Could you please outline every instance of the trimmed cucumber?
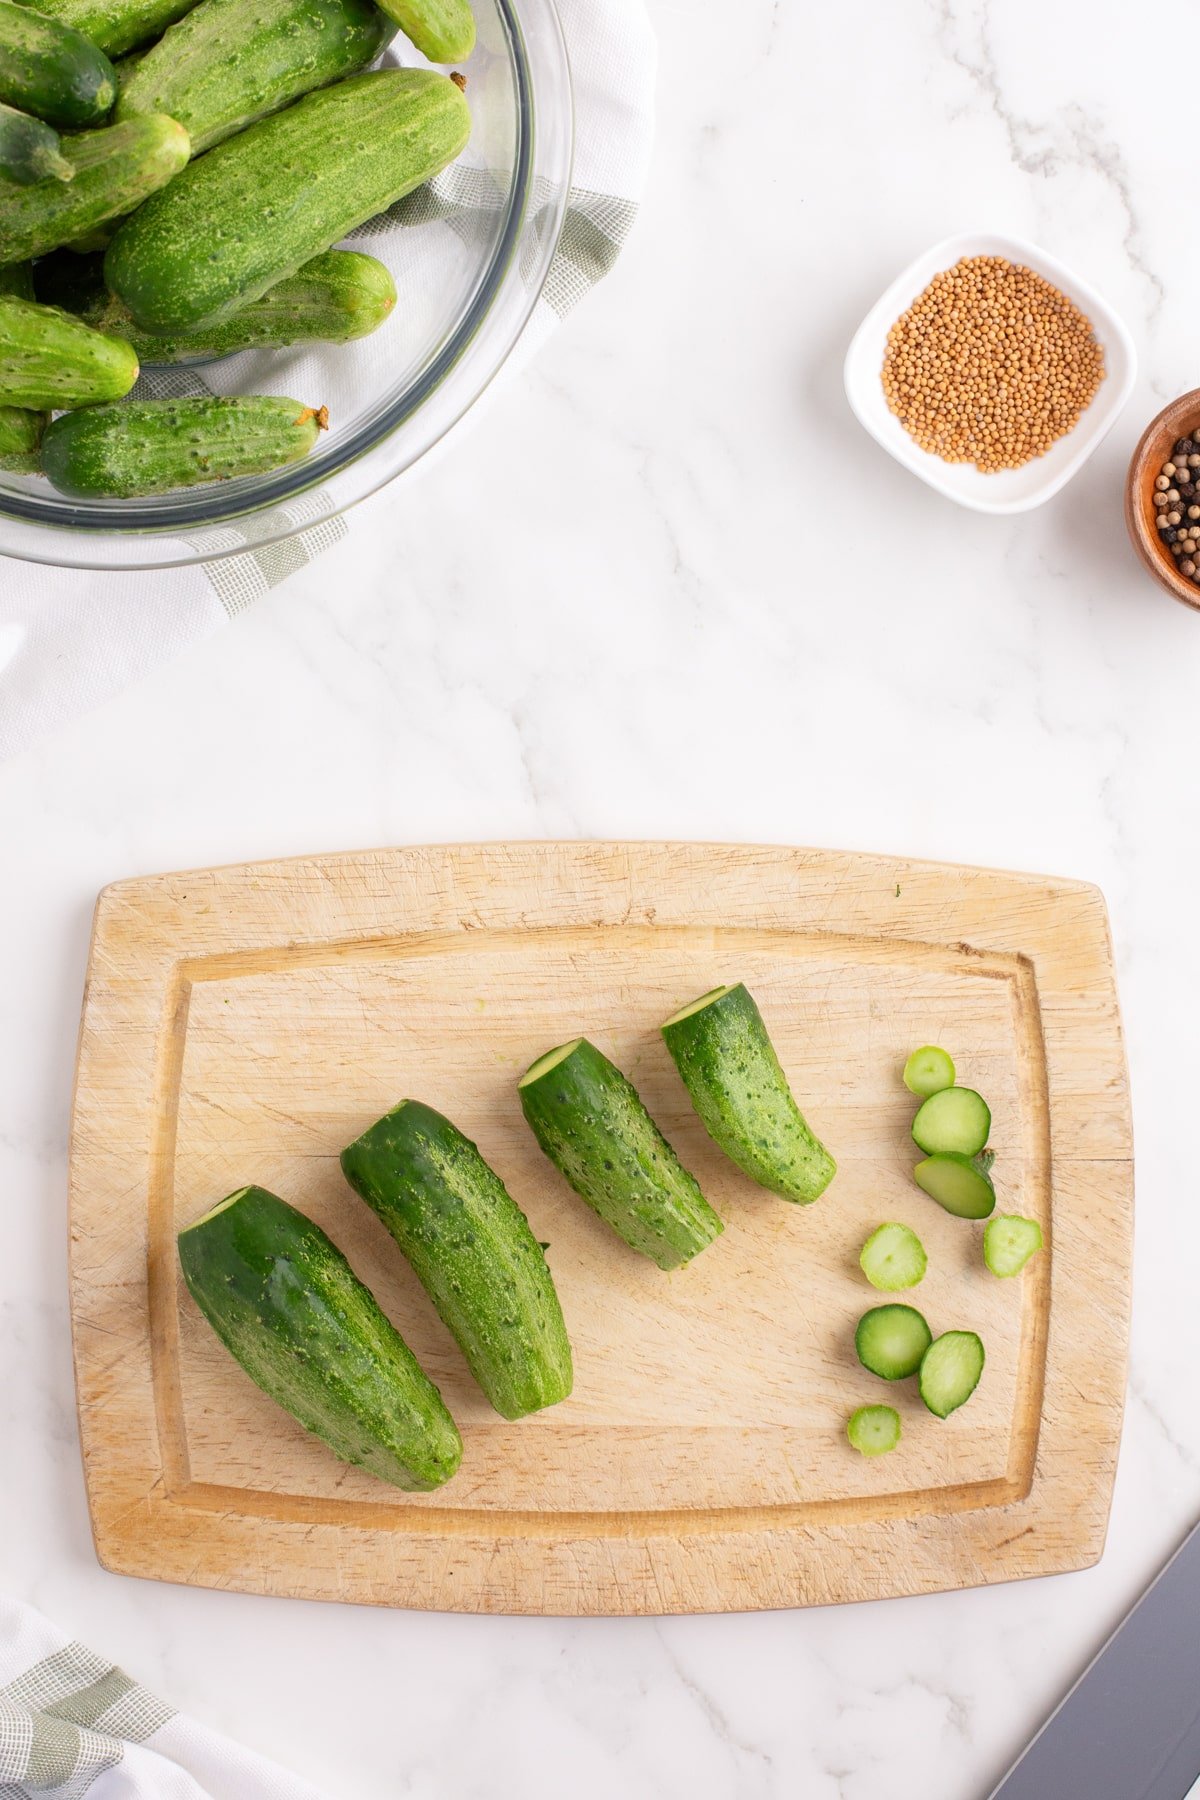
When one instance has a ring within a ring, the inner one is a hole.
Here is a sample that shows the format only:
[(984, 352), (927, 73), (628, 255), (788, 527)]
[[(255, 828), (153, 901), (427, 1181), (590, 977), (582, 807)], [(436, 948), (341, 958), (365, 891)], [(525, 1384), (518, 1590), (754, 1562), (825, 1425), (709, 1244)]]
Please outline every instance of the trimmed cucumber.
[(51, 4), (34, 9), (0, 0), (0, 100), (62, 129), (79, 130), (100, 124), (114, 105), (117, 83), (112, 65), (95, 42), (72, 27), (46, 15), (54, 12)]
[(856, 1329), (855, 1346), (859, 1361), (871, 1372), (888, 1381), (905, 1379), (916, 1373), (932, 1341), (932, 1333), (922, 1314), (910, 1306), (893, 1303), (871, 1309), (862, 1316)]
[(869, 1282), (881, 1291), (901, 1291), (918, 1285), (924, 1277), (927, 1267), (927, 1257), (919, 1236), (903, 1223), (890, 1222), (882, 1225), (868, 1238), (860, 1253), (860, 1265)]
[(939, 1418), (946, 1418), (969, 1399), (977, 1387), (985, 1365), (985, 1352), (980, 1338), (973, 1332), (952, 1331), (940, 1335), (927, 1349), (921, 1361), (919, 1373), (919, 1386), (921, 1397), (927, 1408)]
[(33, 301), (35, 297), (32, 265), (28, 263), (14, 263), (6, 265), (0, 264), (0, 296), (13, 296), (24, 300)]
[(914, 1168), (914, 1178), (918, 1186), (948, 1212), (960, 1218), (985, 1219), (994, 1211), (996, 1200), (987, 1158), (983, 1156), (972, 1158), (951, 1154), (940, 1154), (928, 1158)]
[(0, 402), (37, 410), (85, 407), (122, 398), (133, 386), (139, 373), (138, 357), (127, 343), (95, 331), (67, 313), (10, 296), (0, 297)]
[(342, 1152), (341, 1165), (346, 1178), (391, 1233), (459, 1345), (475, 1379), (496, 1411), (507, 1419), (516, 1419), (567, 1398), (573, 1385), (572, 1357), (559, 1301), (545, 1256), (525, 1217), (478, 1150), (449, 1120), (421, 1102), (403, 1101)]
[(445, 63), (464, 60), (471, 54), (476, 42), (476, 26), (469, 0), (379, 0), (380, 7), (400, 28), (421, 53), (432, 63)]
[(75, 169), (63, 158), (59, 134), (45, 122), (0, 103), (0, 175), (24, 187), (48, 179), (71, 180)]
[(926, 1099), (916, 1114), (912, 1128), (913, 1140), (926, 1155), (951, 1154), (973, 1157), (985, 1148), (991, 1126), (990, 1110), (980, 1095), (969, 1088), (953, 1087), (943, 1089)]
[(901, 1422), (899, 1414), (894, 1408), (884, 1405), (869, 1405), (857, 1409), (847, 1423), (847, 1436), (852, 1447), (865, 1456), (871, 1457), (889, 1453), (897, 1447), (901, 1439)]
[(0, 404), (0, 469), (8, 472), (37, 473), (41, 471), (40, 446), (47, 419), (46, 413)]
[(341, 1457), (405, 1491), (430, 1491), (443, 1485), (457, 1471), (463, 1451), (459, 1433), (440, 1396), (393, 1325), (326, 1234), (296, 1209), (259, 1187), (238, 1190), (178, 1236), (179, 1257), (188, 1289), (217, 1335), (257, 1386)]
[(580, 1038), (540, 1057), (519, 1081), (519, 1094), (524, 1114), (541, 1148), (571, 1186), (631, 1248), (649, 1257), (663, 1270), (679, 1269), (709, 1244), (724, 1230), (721, 1220), (705, 1200), (696, 1180), (682, 1165), (622, 1071), (589, 1042)]
[(927, 1098), (940, 1091), (955, 1086), (955, 1066), (947, 1051), (936, 1046), (927, 1045), (919, 1048), (910, 1055), (904, 1067), (903, 1080), (910, 1092), (922, 1098)]
[(171, 180), (188, 162), (189, 142), (185, 128), (165, 116), (150, 116), (64, 140), (62, 153), (75, 172), (71, 180), (25, 187), (0, 177), (0, 263), (26, 261), (85, 236), (110, 219), (127, 212)]
[(793, 1097), (758, 1008), (744, 985), (735, 984), (712, 990), (667, 1020), (661, 1031), (706, 1131), (733, 1162), (754, 1180), (784, 1198), (801, 1203), (816, 1201), (836, 1173), (836, 1163), (808, 1127)]
[(395, 35), (395, 27), (370, 0), (278, 0), (270, 7), (247, 5), (245, 0), (204, 0), (172, 27), (122, 84), (116, 115), (118, 120), (155, 112), (170, 115), (187, 128), (195, 156), (311, 91), (367, 68)]
[(470, 117), (462, 93), (450, 79), (427, 69), (400, 69), (364, 73), (316, 93), (217, 146), (143, 206), (118, 231), (106, 256), (106, 279), (143, 328), (164, 335), (194, 332), (224, 320), (443, 168), (462, 151), (470, 134)]
[(197, 0), (38, 0), (37, 10), (58, 20), (82, 33), (110, 57), (118, 57), (160, 35), (195, 5)]
[(41, 261), (36, 269), (39, 298), (79, 315), (95, 329), (109, 331), (130, 341), (144, 363), (161, 364), (207, 361), (250, 348), (277, 348), (304, 342), (346, 342), (366, 336), (385, 322), (396, 304), (396, 288), (388, 269), (374, 258), (358, 252), (330, 250), (224, 322), (198, 334), (164, 338), (140, 330), (121, 301), (110, 293), (103, 280), (103, 260), (61, 251)]
[(986, 1266), (995, 1275), (1002, 1278), (1011, 1278), (1020, 1273), (1032, 1256), (1043, 1248), (1043, 1234), (1038, 1222), (1019, 1215), (994, 1215), (986, 1224), (983, 1236), (983, 1249)]
[(230, 398), (204, 396), (131, 402), (118, 406), (96, 406), (56, 419), (45, 434), (42, 447), (42, 468), (58, 491), (73, 497), (140, 497), (277, 469), (303, 459), (310, 453), (326, 420), (324, 408), (315, 411), (287, 398), (248, 396)]

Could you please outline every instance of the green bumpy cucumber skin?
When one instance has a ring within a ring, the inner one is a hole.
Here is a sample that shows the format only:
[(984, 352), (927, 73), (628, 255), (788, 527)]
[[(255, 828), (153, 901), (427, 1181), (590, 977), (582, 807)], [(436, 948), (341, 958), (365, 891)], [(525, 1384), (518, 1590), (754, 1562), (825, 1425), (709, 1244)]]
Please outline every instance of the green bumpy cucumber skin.
[(74, 137), (63, 141), (63, 155), (74, 171), (71, 180), (24, 187), (0, 176), (0, 263), (24, 262), (88, 235), (109, 220), (129, 212), (175, 177), (188, 161), (190, 146), (185, 128), (165, 116), (153, 115)]
[(565, 1399), (574, 1385), (572, 1357), (559, 1300), (545, 1256), (524, 1215), (475, 1145), (441, 1114), (418, 1101), (403, 1101), (342, 1152), (341, 1166), (347, 1180), (392, 1234), (462, 1351), (472, 1374), (496, 1412), (513, 1421)]
[(206, 396), (95, 406), (54, 420), (42, 442), (42, 469), (59, 492), (75, 498), (140, 498), (242, 476), (266, 473), (304, 459), (316, 444), (323, 415), (290, 399), (261, 396), (218, 397)]
[(36, 8), (0, 0), (0, 100), (64, 130), (80, 130), (99, 125), (109, 113), (116, 99), (117, 81), (113, 66), (96, 42), (67, 23), (49, 16), (54, 10), (50, 3)]
[(129, 344), (94, 330), (68, 313), (11, 296), (0, 297), (0, 402), (34, 410), (69, 409), (119, 400), (133, 387), (139, 372), (138, 358)]
[(646, 1109), (632, 1084), (606, 1056), (586, 1040), (581, 1040), (568, 1056), (519, 1091), (523, 1113), (542, 1150), (579, 1196), (631, 1247), (667, 1272), (682, 1267), (718, 1237), (724, 1226)]
[[(37, 10), (79, 31), (110, 58), (122, 56), (139, 45), (158, 37), (197, 4), (197, 0), (37, 0)], [(34, 0), (22, 0), (22, 4), (31, 5)]]
[(390, 272), (376, 259), (357, 251), (331, 251), (313, 259), (298, 272), (224, 322), (196, 334), (164, 338), (140, 330), (123, 304), (104, 286), (103, 259), (84, 257), (64, 250), (40, 262), (36, 273), (39, 298), (76, 314), (94, 328), (126, 338), (144, 364), (183, 364), (210, 361), (251, 348), (275, 349), (302, 343), (352, 341), (369, 335), (385, 322), (396, 305), (396, 288)]
[(194, 163), (163, 192), (152, 196), (118, 231), (106, 254), (106, 280), (142, 328), (164, 337), (199, 331), (226, 319), (445, 167), (466, 146), (471, 121), (463, 95), (449, 78), (427, 69), (370, 71), (314, 93), (220, 145)]
[(61, 140), (53, 127), (38, 119), (0, 103), (0, 175), (21, 186), (28, 186), (49, 179), (70, 180), (75, 171), (62, 155)]
[(379, 0), (380, 8), (395, 22), (414, 45), (429, 61), (442, 64), (461, 61), (469, 57), (476, 44), (476, 24), (469, 0)]
[(307, 93), (367, 68), (395, 35), (395, 27), (370, 0), (278, 0), (270, 10), (238, 0), (204, 0), (144, 55), (136, 69), (123, 81), (115, 116), (119, 120), (149, 113), (168, 114), (187, 127), (195, 156)]
[(41, 469), (40, 446), (47, 421), (47, 414), (0, 404), (0, 470), (21, 473), (39, 473)]
[(460, 1435), (438, 1392), (398, 1332), (332, 1241), (307, 1217), (262, 1188), (249, 1187), (225, 1206), (179, 1234), (178, 1251), (187, 1288), (218, 1337), (259, 1388), (343, 1459), (406, 1491), (428, 1492), (443, 1486), (457, 1471), (463, 1454)]
[(727, 1156), (756, 1182), (785, 1199), (806, 1205), (818, 1199), (836, 1174), (836, 1162), (810, 1130), (795, 1101), (755, 1001), (743, 985), (736, 984), (712, 1004), (662, 1027), (664, 1039), (706, 1130)]

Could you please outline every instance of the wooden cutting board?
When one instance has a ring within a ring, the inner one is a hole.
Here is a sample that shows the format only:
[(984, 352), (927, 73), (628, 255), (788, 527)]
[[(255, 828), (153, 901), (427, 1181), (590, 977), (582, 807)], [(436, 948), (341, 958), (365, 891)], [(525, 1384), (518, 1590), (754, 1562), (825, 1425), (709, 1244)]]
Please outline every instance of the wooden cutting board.
[[(517, 844), (380, 851), (132, 880), (99, 899), (82, 1026), (71, 1159), (72, 1296), (80, 1422), (97, 1553), (110, 1570), (214, 1587), (425, 1608), (552, 1614), (664, 1613), (782, 1607), (928, 1591), (1077, 1568), (1096, 1560), (1104, 1542), (1125, 1385), (1133, 1173), (1127, 1084), (1105, 906), (1094, 887), (1044, 878), (820, 851), (692, 845)], [(263, 1397), (228, 1357), (193, 1305), (178, 1275), (174, 1234), (232, 1188), (262, 1183), (315, 1217), (342, 1247), (441, 1388), (466, 1440), (461, 1474), (438, 1495), (407, 1496), (342, 1463)], [(570, 1401), (515, 1425), (491, 1413), (394, 1244), (339, 1176), (339, 1149), (404, 1095), (432, 1102), (479, 1142), (546, 1242), (575, 1351), (577, 1383)], [(692, 1267), (668, 1277), (623, 1247), (544, 1163), (521, 1119), (514, 1082), (535, 1054), (584, 1031), (624, 1067), (728, 1226)], [(715, 984), (743, 978), (756, 995), (805, 1113), (839, 1160), (837, 1181), (815, 1207), (797, 1208), (758, 1190), (721, 1157), (697, 1123), (656, 1029), (672, 1009)], [(948, 1217), (912, 1185), (911, 1100), (899, 1080), (905, 1054), (927, 1040), (944, 1044), (991, 1103), (1000, 1209), (1039, 1217), (1048, 1247), (1018, 1280), (998, 1281), (983, 1268), (980, 1227)], [(925, 1241), (931, 1269), (913, 1298), (936, 1331), (968, 1326), (986, 1341), (987, 1371), (971, 1404), (942, 1423), (922, 1409), (911, 1382), (886, 1389), (855, 1362), (854, 1322), (877, 1298), (856, 1267), (861, 1242), (884, 1219), (908, 1221)], [(891, 1457), (863, 1460), (843, 1436), (851, 1409), (880, 1398), (899, 1405), (905, 1438)]]

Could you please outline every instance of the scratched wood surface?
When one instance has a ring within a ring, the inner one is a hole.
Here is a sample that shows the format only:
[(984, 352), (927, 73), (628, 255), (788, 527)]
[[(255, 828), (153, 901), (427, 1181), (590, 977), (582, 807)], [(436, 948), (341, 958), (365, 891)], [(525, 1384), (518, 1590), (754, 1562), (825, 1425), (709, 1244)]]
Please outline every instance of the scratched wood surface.
[[(72, 1297), (81, 1429), (97, 1553), (112, 1570), (212, 1586), (420, 1607), (569, 1614), (735, 1610), (909, 1593), (1079, 1567), (1103, 1545), (1124, 1393), (1133, 1171), (1125, 1070), (1105, 908), (1095, 888), (1033, 877), (820, 851), (687, 845), (521, 844), (380, 851), (136, 880), (107, 889), (99, 901), (81, 1035), (71, 1162)], [(175, 1232), (233, 1188), (254, 1180), (313, 1215), (343, 1248), (441, 1388), (466, 1441), (461, 1474), (436, 1496), (407, 1496), (343, 1465), (254, 1389), (205, 1325), (178, 1278)], [(568, 1403), (514, 1425), (492, 1414), (392, 1241), (339, 1177), (338, 1150), (403, 1095), (424, 1098), (454, 1118), (501, 1173), (545, 1242), (576, 1354), (577, 1388)], [(727, 1223), (725, 1235), (689, 1269), (665, 1276), (610, 1235), (539, 1156), (515, 1102), (515, 1078), (540, 1051), (585, 1031), (623, 1066)], [(809, 1120), (838, 1157), (839, 1176), (819, 1204), (802, 1210), (764, 1194), (722, 1159), (693, 1116), (656, 1028), (686, 998), (736, 978), (752, 987)], [(920, 1041), (943, 1042), (992, 1104), (1000, 1207), (1040, 1218), (1049, 1248), (1018, 1281), (997, 1282), (982, 1266), (980, 1228), (947, 1217), (912, 1186), (911, 1102), (898, 1077), (906, 1052)], [(988, 1368), (972, 1403), (945, 1423), (924, 1412), (911, 1384), (885, 1389), (855, 1363), (852, 1328), (874, 1296), (855, 1260), (867, 1232), (889, 1217), (910, 1222), (929, 1250), (930, 1274), (913, 1296), (936, 1330), (970, 1326), (985, 1338)], [(883, 1397), (902, 1411), (902, 1448), (877, 1462), (858, 1457), (843, 1438), (849, 1410)]]

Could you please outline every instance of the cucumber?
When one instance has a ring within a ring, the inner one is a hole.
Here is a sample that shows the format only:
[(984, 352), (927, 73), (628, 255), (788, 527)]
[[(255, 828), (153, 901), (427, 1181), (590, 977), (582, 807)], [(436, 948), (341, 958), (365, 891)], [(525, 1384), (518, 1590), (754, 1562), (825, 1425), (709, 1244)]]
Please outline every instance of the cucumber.
[(869, 1405), (856, 1410), (847, 1423), (847, 1436), (852, 1446), (862, 1454), (870, 1457), (888, 1453), (897, 1447), (901, 1439), (901, 1422), (899, 1414), (894, 1408), (884, 1405)]
[(77, 130), (100, 125), (115, 103), (117, 85), (112, 63), (95, 42), (69, 24), (48, 16), (55, 9), (49, 4), (34, 9), (0, 0), (0, 100), (64, 129)]
[(122, 224), (106, 254), (106, 279), (143, 328), (164, 336), (195, 332), (224, 320), (443, 168), (465, 147), (471, 123), (463, 95), (449, 78), (428, 70), (400, 69), (360, 74), (307, 97), (211, 150)]
[(983, 1249), (986, 1266), (995, 1275), (1002, 1278), (1011, 1278), (1020, 1273), (1032, 1256), (1043, 1248), (1042, 1230), (1036, 1221), (1017, 1215), (997, 1215), (988, 1219), (983, 1236)]
[(943, 1334), (931, 1343), (921, 1361), (919, 1373), (919, 1390), (925, 1406), (939, 1418), (946, 1418), (969, 1399), (977, 1387), (985, 1365), (984, 1347), (979, 1337), (973, 1332), (954, 1331)]
[(996, 1199), (987, 1156), (970, 1157), (944, 1153), (926, 1159), (914, 1168), (914, 1177), (918, 1186), (948, 1212), (957, 1217), (975, 1220), (986, 1218), (994, 1211)]
[(882, 1225), (868, 1238), (860, 1254), (860, 1266), (872, 1286), (883, 1291), (902, 1291), (918, 1285), (923, 1279), (927, 1269), (927, 1258), (924, 1248), (915, 1232), (902, 1223), (890, 1222)]
[(40, 446), (47, 419), (46, 413), (0, 404), (0, 470), (11, 472), (39, 473), (41, 469)]
[[(141, 44), (158, 37), (196, 4), (196, 0), (37, 0), (37, 10), (75, 28), (110, 57), (120, 57)], [(31, 4), (31, 0), (22, 0), (22, 4)]]
[(165, 116), (149, 116), (64, 140), (63, 155), (74, 171), (71, 181), (42, 183), (32, 189), (0, 177), (0, 263), (26, 261), (86, 235), (113, 218), (130, 210), (181, 171), (189, 157), (189, 140), (183, 127)]
[(834, 1160), (811, 1132), (794, 1100), (756, 1003), (741, 983), (712, 990), (670, 1018), (661, 1031), (698, 1114), (711, 1137), (746, 1174), (781, 1197), (801, 1203), (815, 1202), (837, 1172)]
[(166, 113), (187, 127), (195, 156), (303, 95), (368, 67), (395, 35), (395, 27), (370, 0), (275, 0), (269, 5), (247, 5), (245, 0), (202, 0), (142, 58), (121, 89), (116, 114), (118, 120), (150, 113)]
[(471, 1372), (496, 1411), (511, 1420), (564, 1400), (573, 1385), (572, 1356), (555, 1287), (544, 1254), (525, 1217), (473, 1143), (446, 1118), (421, 1102), (403, 1101), (342, 1152), (341, 1165), (347, 1180), (391, 1232), (463, 1353)]
[(230, 398), (203, 396), (130, 402), (120, 406), (96, 406), (56, 419), (46, 432), (42, 447), (42, 468), (58, 491), (77, 498), (121, 498), (142, 497), (250, 474), (265, 473), (303, 459), (310, 453), (328, 419), (324, 409), (311, 410), (288, 398), (246, 396)]
[(951, 1154), (973, 1157), (986, 1147), (991, 1126), (990, 1110), (980, 1095), (970, 1088), (950, 1087), (936, 1092), (925, 1100), (915, 1116), (912, 1128), (912, 1139), (926, 1155)]
[(39, 410), (84, 407), (121, 398), (131, 390), (139, 371), (138, 358), (128, 343), (95, 331), (63, 311), (8, 296), (0, 298), (0, 403)]
[(457, 1471), (463, 1450), (459, 1433), (439, 1394), (404, 1341), (332, 1241), (307, 1217), (266, 1190), (251, 1186), (234, 1193), (178, 1235), (178, 1254), (188, 1289), (212, 1328), (254, 1383), (343, 1459), (404, 1490), (427, 1492), (442, 1486)]
[(888, 1381), (906, 1379), (917, 1372), (932, 1341), (932, 1333), (922, 1314), (910, 1306), (893, 1303), (871, 1309), (862, 1316), (856, 1329), (855, 1346), (859, 1361), (871, 1372)]
[(432, 63), (445, 63), (464, 60), (471, 54), (476, 42), (476, 26), (469, 0), (378, 0), (380, 7), (400, 28), (420, 52)]
[(277, 348), (307, 342), (345, 342), (364, 337), (382, 325), (396, 305), (396, 288), (389, 270), (374, 258), (358, 252), (330, 250), (224, 322), (191, 336), (156, 337), (138, 328), (123, 303), (110, 293), (103, 280), (103, 259), (84, 257), (62, 250), (37, 264), (38, 297), (77, 314), (96, 329), (112, 332), (129, 340), (145, 364), (168, 364), (211, 360), (249, 348)]
[(71, 180), (75, 169), (63, 158), (59, 134), (45, 122), (0, 103), (0, 175), (19, 185), (31, 185), (48, 179)]
[(908, 1058), (903, 1071), (903, 1082), (914, 1095), (926, 1098), (955, 1084), (955, 1065), (947, 1052), (938, 1046), (926, 1045), (915, 1050)]
[(32, 264), (27, 263), (15, 263), (0, 266), (0, 296), (10, 295), (33, 302), (35, 294)]
[(653, 1260), (661, 1270), (674, 1270), (687, 1263), (723, 1232), (723, 1224), (652, 1119), (631, 1083), (607, 1057), (582, 1038), (539, 1057), (518, 1083), (523, 1112), (541, 1148), (571, 1186), (630, 1247)]

